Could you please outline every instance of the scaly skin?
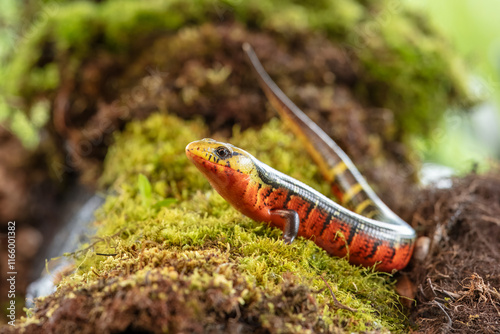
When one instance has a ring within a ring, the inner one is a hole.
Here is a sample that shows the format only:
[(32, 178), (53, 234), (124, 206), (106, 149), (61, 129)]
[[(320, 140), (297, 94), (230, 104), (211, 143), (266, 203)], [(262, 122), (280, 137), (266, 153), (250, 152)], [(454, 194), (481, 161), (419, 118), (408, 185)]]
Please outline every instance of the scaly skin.
[(347, 255), (350, 263), (368, 266), (377, 265), (377, 270), (390, 272), (394, 269), (402, 269), (408, 262), (413, 250), (415, 234), (412, 228), (405, 223), (400, 225), (378, 221), (357, 214), (343, 207), (306, 185), (264, 164), (245, 151), (226, 143), (217, 142), (211, 139), (205, 139), (188, 144), (186, 148), (187, 156), (205, 176), (217, 192), (238, 210), (252, 219), (268, 223), (285, 231), (285, 241), (289, 242), (293, 241), (294, 236), (284, 213), (296, 213), (300, 222), (298, 229), (298, 235), (312, 240), (332, 255), (343, 257)]
[(280, 89), (269, 76), (262, 66), (250, 45), (245, 43), (243, 47), (258, 78), (260, 84), (269, 101), (292, 131), (304, 142), (307, 149), (312, 158), (319, 167), (326, 181), (331, 184), (333, 192), (344, 206), (357, 213), (367, 217), (389, 222), (393, 221), (398, 224), (402, 222), (376, 195), (361, 175), (345, 152), (317, 125), (294, 104)]
[(284, 230), (284, 241), (290, 243), (298, 235), (311, 239), (330, 254), (341, 257), (347, 256), (351, 263), (366, 266), (375, 266), (377, 270), (388, 272), (405, 268), (412, 254), (416, 236), (415, 231), (388, 208), (371, 189), (349, 158), (336, 143), (302, 112), (276, 85), (265, 71), (251, 47), (245, 43), (244, 48), (259, 79), (261, 86), (272, 105), (297, 136), (303, 140), (309, 153), (343, 204), (353, 212), (332, 201), (306, 185), (283, 174), (262, 163), (245, 151), (228, 144), (206, 139), (190, 143), (186, 148), (186, 154), (206, 177), (217, 191), (238, 210), (252, 219), (265, 222)]

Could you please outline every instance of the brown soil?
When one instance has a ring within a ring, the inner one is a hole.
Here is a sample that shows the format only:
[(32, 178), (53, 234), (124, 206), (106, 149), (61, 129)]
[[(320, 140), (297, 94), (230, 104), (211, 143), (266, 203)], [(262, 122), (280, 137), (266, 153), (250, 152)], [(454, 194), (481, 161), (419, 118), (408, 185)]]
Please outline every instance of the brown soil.
[[(420, 332), (467, 332), (498, 333), (500, 326), (500, 170), (482, 176), (474, 174), (462, 179), (456, 179), (451, 189), (417, 191), (414, 182), (415, 169), (408, 152), (395, 131), (393, 111), (369, 107), (369, 101), (358, 102), (353, 96), (351, 89), (360, 76), (356, 62), (320, 35), (287, 37), (250, 32), (235, 23), (190, 28), (195, 40), (185, 53), (175, 48), (186, 47), (187, 42), (177, 35), (163, 37), (137, 48), (142, 52), (119, 59), (104, 51), (96, 51), (98, 56), (85, 62), (76, 77), (62, 78), (62, 85), (53, 98), (53, 114), (40, 150), (34, 155), (21, 156), (23, 168), (17, 168), (14, 152), (24, 152), (7, 133), (0, 145), (1, 172), (3, 196), (0, 200), (16, 202), (2, 204), (0, 211), (2, 222), (21, 218), (39, 229), (44, 229), (51, 220), (50, 215), (58, 205), (61, 186), (74, 175), (79, 175), (81, 182), (94, 186), (114, 130), (120, 130), (130, 119), (141, 119), (155, 111), (175, 113), (185, 118), (202, 116), (213, 131), (229, 135), (233, 125), (238, 123), (243, 128), (261, 125), (276, 114), (268, 107), (241, 49), (241, 44), (246, 40), (253, 45), (264, 66), (289, 97), (326, 130), (349, 155), (388, 205), (413, 224), (420, 235), (427, 235), (433, 240), (429, 254), (422, 262), (413, 261), (405, 273), (417, 290), (416, 305), (411, 308), (411, 317)], [(138, 305), (147, 302), (134, 300), (132, 291), (125, 291), (120, 297), (108, 296), (107, 303), (126, 302), (123, 314), (110, 315), (111, 319), (130, 319), (141, 313), (138, 322), (116, 330), (148, 330), (148, 324), (155, 315), (144, 315)], [(86, 306), (81, 309), (68, 304), (68, 313), (59, 317), (87, 317), (92, 303), (90, 292), (83, 291), (72, 302), (79, 300)], [(198, 79), (209, 69), (218, 69), (229, 65), (231, 73), (223, 83)], [(23, 275), (18, 286), (25, 287), (29, 275)], [(172, 312), (188, 312), (180, 306), (175, 304)], [(34, 184), (49, 191), (32, 192)], [(26, 208), (39, 207), (39, 203), (45, 203), (39, 211)], [(160, 281), (167, 288), (172, 282)], [(250, 318), (247, 330), (253, 329)]]
[(461, 179), (454, 179), (452, 189), (429, 189), (420, 193), (412, 215), (412, 225), (418, 230), (420, 235), (427, 235), (432, 239), (431, 248), (427, 257), (419, 263), (415, 259), (409, 274), (417, 287), (416, 304), (411, 313), (411, 318), (418, 326), (418, 330), (423, 333), (459, 332), (464, 333), (500, 333), (500, 172), (498, 168), (486, 175), (473, 174)]

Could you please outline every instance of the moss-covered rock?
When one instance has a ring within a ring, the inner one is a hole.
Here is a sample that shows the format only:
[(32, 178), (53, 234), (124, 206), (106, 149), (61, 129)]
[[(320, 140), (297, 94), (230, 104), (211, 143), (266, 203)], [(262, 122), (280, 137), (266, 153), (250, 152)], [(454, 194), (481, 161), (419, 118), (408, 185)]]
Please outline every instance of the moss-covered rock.
[[(204, 130), (201, 122), (185, 122), (175, 117), (155, 114), (143, 122), (132, 122), (117, 139), (106, 160), (106, 171), (101, 182), (111, 185), (114, 194), (109, 196), (97, 216), (98, 231), (93, 244), (76, 253), (76, 273), (63, 278), (56, 293), (37, 302), (30, 318), (23, 320), (19, 327), (31, 332), (41, 332), (50, 328), (56, 331), (82, 326), (86, 331), (145, 330), (156, 332), (178, 331), (207, 332), (233, 331), (237, 332), (288, 333), (385, 330), (400, 331), (407, 326), (389, 276), (369, 269), (352, 266), (345, 260), (331, 257), (311, 241), (300, 238), (291, 245), (282, 243), (282, 232), (253, 221), (238, 213), (214, 191), (185, 156), (184, 147), (191, 140), (197, 139)], [(244, 147), (264, 161), (283, 171), (300, 179), (309, 179), (309, 184), (328, 194), (315, 166), (302, 157), (303, 147), (283, 130), (279, 122), (273, 121), (259, 131), (251, 130), (240, 133), (237, 128), (231, 142)], [(327, 280), (341, 303), (358, 311), (337, 309), (321, 276)]]

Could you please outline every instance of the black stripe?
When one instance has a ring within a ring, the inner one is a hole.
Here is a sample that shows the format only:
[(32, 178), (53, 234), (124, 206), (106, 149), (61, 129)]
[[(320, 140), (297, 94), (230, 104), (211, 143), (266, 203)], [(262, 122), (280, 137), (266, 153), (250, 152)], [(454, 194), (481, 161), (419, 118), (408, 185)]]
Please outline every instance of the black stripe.
[(350, 227), (350, 231), (349, 235), (346, 239), (346, 245), (350, 247), (353, 240), (357, 233), (359, 228), (358, 227), (359, 222), (355, 221), (351, 224), (349, 224), (346, 220), (346, 222)]
[(366, 258), (372, 258), (376, 253), (379, 246), (383, 244), (382, 243), (380, 240), (376, 240), (373, 244), (373, 245), (369, 254)]
[(306, 213), (303, 220), (306, 221), (308, 218), (311, 212), (315, 209), (316, 205), (315, 205), (309, 201), (304, 201), (309, 204), (309, 206), (307, 210), (306, 209)]
[(271, 174), (267, 172), (261, 168), (259, 166), (255, 165), (255, 168), (257, 172), (259, 177), (265, 184), (270, 185), (276, 188), (280, 187), (279, 186), (276, 181)]
[(290, 190), (288, 188), (287, 190), (287, 194), (285, 199), (283, 205), (284, 208), (288, 208), (288, 204), (291, 200), (292, 194)]
[(325, 219), (325, 221), (323, 223), (322, 230), (320, 231), (320, 235), (322, 235), (326, 229), (327, 229), (330, 224), (330, 223), (333, 218), (333, 217), (332, 213), (329, 213)]
[(392, 252), (393, 253), (384, 258), (391, 262), (394, 260), (394, 257), (396, 253), (396, 249), (393, 241), (388, 241), (389, 243), (389, 248)]
[[(310, 202), (309, 203), (310, 205), (307, 211), (304, 219), (303, 220), (304, 222), (308, 220), (309, 219), (309, 215), (315, 210), (319, 210), (319, 206), (317, 205), (315, 205)], [(309, 228), (309, 229), (313, 230), (317, 223), (317, 218), (312, 224)]]

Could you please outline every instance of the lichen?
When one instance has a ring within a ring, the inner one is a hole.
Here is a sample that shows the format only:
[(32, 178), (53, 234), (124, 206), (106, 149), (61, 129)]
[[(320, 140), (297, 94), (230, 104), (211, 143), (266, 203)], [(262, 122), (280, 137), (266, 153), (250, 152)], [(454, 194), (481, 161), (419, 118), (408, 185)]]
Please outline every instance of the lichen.
[[(58, 329), (70, 327), (71, 311), (77, 308), (93, 319), (86, 326), (108, 331), (115, 329), (124, 314), (136, 314), (119, 329), (131, 328), (157, 331), (188, 330), (202, 332), (216, 326), (227, 329), (234, 320), (244, 327), (276, 333), (291, 332), (320, 332), (384, 330), (401, 331), (407, 326), (389, 275), (350, 265), (347, 260), (331, 257), (311, 241), (299, 238), (291, 245), (283, 244), (281, 231), (253, 221), (237, 212), (214, 191), (185, 156), (184, 145), (206, 131), (200, 121), (183, 121), (171, 115), (154, 114), (145, 121), (129, 123), (125, 131), (116, 136), (116, 142), (106, 159), (106, 171), (101, 180), (112, 191), (97, 215), (96, 224), (98, 231), (91, 245), (84, 245), (76, 254), (76, 272), (62, 279), (55, 294), (38, 302), (27, 325), (42, 329), (63, 319)], [(239, 131), (236, 127), (231, 142), (248, 150), (262, 160), (328, 194), (328, 189), (322, 182), (315, 165), (304, 157), (304, 147), (274, 119), (260, 130)], [(322, 277), (326, 279), (341, 303), (355, 309), (356, 313), (335, 307)], [(151, 192), (140, 191), (139, 172), (146, 177), (151, 186)], [(154, 206), (166, 198), (176, 198), (165, 206)], [(52, 318), (48, 321), (47, 310), (51, 310)], [(145, 194), (150, 198), (143, 202)]]

